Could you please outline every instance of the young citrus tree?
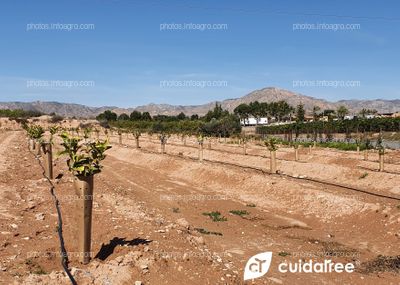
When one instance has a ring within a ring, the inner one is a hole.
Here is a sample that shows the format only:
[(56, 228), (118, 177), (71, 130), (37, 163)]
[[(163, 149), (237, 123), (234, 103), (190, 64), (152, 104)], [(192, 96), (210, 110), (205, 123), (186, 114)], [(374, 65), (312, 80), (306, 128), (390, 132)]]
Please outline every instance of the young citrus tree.
[(376, 144), (375, 149), (378, 150), (379, 158), (379, 171), (384, 171), (384, 161), (385, 147), (384, 149), (382, 134), (380, 133)]
[(365, 136), (363, 144), (364, 150), (364, 160), (366, 160), (367, 162), (368, 158), (369, 150), (373, 148), (373, 147), (370, 140), (367, 136)]
[(119, 139), (119, 145), (122, 145), (122, 130), (119, 128), (117, 131), (117, 132)]
[(41, 146), (44, 141), (43, 138), (44, 130), (40, 125), (32, 125), (27, 128), (28, 135), (30, 138), (31, 150), (36, 150), (36, 154), (40, 156)]
[(199, 161), (202, 161), (203, 159), (203, 148), (204, 140), (204, 136), (200, 133), (197, 138), (197, 141), (199, 146), (199, 150), (198, 155)]
[(208, 143), (208, 148), (209, 150), (212, 149), (212, 136), (211, 135), (207, 137)]
[(64, 132), (60, 135), (64, 143), (61, 144), (65, 149), (58, 154), (67, 156), (67, 165), (69, 170), (74, 176), (74, 186), (77, 197), (77, 220), (78, 242), (78, 246), (80, 253), (80, 262), (87, 264), (90, 260), (91, 236), (92, 213), (93, 197), (93, 181), (94, 175), (101, 172), (102, 168), (101, 162), (106, 158), (105, 152), (111, 148), (107, 140), (103, 141), (98, 140), (90, 142), (84, 141), (78, 137), (73, 137)]
[(277, 143), (277, 141), (275, 137), (270, 137), (270, 138), (265, 140), (264, 143), (267, 148), (270, 152), (270, 158), (271, 156), (270, 163), (270, 171), (271, 173), (275, 173), (277, 172), (276, 161), (276, 152), (278, 148)]
[(243, 145), (243, 151), (244, 155), (247, 155), (247, 143), (248, 139), (244, 133), (239, 139), (239, 140)]
[(161, 144), (161, 153), (164, 154), (165, 154), (165, 146), (169, 137), (169, 135), (167, 133), (163, 132), (159, 135), (159, 139)]
[(186, 146), (186, 139), (188, 134), (186, 133), (188, 132), (183, 131), (181, 134), (181, 140), (184, 146)]
[(84, 128), (84, 137), (85, 141), (91, 137), (92, 129), (88, 127), (89, 128)]
[(99, 140), (100, 136), (100, 130), (98, 128), (94, 128), (94, 133), (95, 131), (97, 140)]
[(360, 154), (360, 149), (361, 139), (358, 135), (355, 139), (355, 143), (357, 147), (357, 154)]
[(54, 136), (58, 131), (59, 130), (59, 126), (53, 126), (49, 128), (50, 136), (50, 141), (48, 141), (52, 144), (53, 144), (53, 140)]
[(295, 161), (298, 161), (299, 159), (299, 143), (296, 141), (295, 140), (292, 144), (294, 149), (295, 159)]
[(136, 148), (139, 149), (140, 147), (139, 143), (139, 139), (142, 133), (142, 132), (139, 128), (135, 128), (131, 130), (132, 133), (135, 139), (136, 144)]

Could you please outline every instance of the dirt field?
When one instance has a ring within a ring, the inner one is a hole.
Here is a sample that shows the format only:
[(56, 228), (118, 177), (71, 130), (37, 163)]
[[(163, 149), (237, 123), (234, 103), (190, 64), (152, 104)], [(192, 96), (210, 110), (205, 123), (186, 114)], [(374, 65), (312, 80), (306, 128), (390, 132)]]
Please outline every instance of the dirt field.
[[(55, 192), (60, 202), (63, 221), (63, 233), (73, 275), (79, 284), (243, 284), (400, 284), (400, 153), (392, 151), (387, 154), (385, 172), (378, 172), (377, 154), (371, 153), (368, 161), (364, 161), (361, 154), (323, 149), (300, 149), (300, 161), (295, 161), (292, 149), (279, 149), (277, 154), (279, 174), (268, 174), (269, 155), (265, 149), (253, 143), (247, 145), (248, 155), (244, 155), (242, 147), (213, 141), (209, 151), (207, 141), (204, 145), (204, 162), (197, 161), (198, 150), (194, 139), (188, 140), (186, 147), (178, 137), (170, 138), (164, 155), (159, 153), (160, 146), (156, 137), (143, 136), (140, 140), (141, 149), (136, 149), (134, 138), (123, 136), (123, 145), (119, 145), (115, 134), (111, 139), (113, 146), (104, 162), (104, 171), (95, 177), (95, 187), (92, 242), (93, 259), (89, 265), (79, 264), (74, 223), (74, 194), (71, 175), (67, 169), (64, 157), (55, 159)], [(48, 181), (44, 177), (38, 159), (28, 150), (26, 135), (21, 131), (0, 132), (0, 284), (70, 284), (61, 266), (59, 249), (60, 245), (56, 230), (57, 214)], [(354, 273), (281, 273), (274, 269), (283, 261), (296, 262), (300, 259), (319, 261), (330, 259), (334, 262), (353, 263), (356, 269)], [(250, 256), (267, 251), (273, 252), (271, 269), (266, 275), (253, 281), (243, 281), (244, 268)], [(227, 220), (215, 222), (203, 213), (219, 211)], [(237, 216), (229, 211), (248, 211)]]

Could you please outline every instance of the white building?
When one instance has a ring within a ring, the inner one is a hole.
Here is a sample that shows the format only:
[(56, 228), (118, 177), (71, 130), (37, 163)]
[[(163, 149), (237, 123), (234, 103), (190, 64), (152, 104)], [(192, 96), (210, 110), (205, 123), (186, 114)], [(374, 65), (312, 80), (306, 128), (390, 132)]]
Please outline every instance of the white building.
[(255, 118), (249, 118), (247, 119), (242, 119), (240, 122), (242, 126), (248, 126), (263, 125), (267, 125), (268, 123), (268, 118), (259, 118), (258, 123), (257, 122)]

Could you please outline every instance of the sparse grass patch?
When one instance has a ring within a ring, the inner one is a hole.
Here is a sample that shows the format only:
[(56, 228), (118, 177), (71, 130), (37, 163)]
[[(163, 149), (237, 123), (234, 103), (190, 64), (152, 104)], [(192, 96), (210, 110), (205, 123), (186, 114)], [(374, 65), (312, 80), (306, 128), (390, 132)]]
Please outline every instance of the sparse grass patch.
[(41, 275), (47, 274), (47, 272), (35, 261), (31, 258), (29, 258), (25, 260), (25, 265), (27, 265), (29, 269), (30, 272), (34, 274)]
[(367, 177), (368, 175), (368, 173), (366, 172), (362, 174), (359, 178), (359, 179), (363, 179)]
[(257, 206), (253, 203), (248, 203), (250, 204), (246, 204), (246, 207), (255, 207)]
[(400, 210), (400, 203), (398, 206), (397, 204), (397, 209)]
[(44, 275), (48, 273), (41, 267), (39, 265), (38, 268), (31, 273), (39, 275)]
[(213, 220), (213, 222), (227, 221), (227, 218), (221, 215), (222, 214), (218, 211), (214, 211), (212, 212), (204, 212), (203, 215), (208, 216)]
[(180, 211), (180, 209), (176, 207), (175, 207), (173, 208), (172, 209), (173, 213), (179, 213)]
[(209, 231), (203, 228), (195, 228), (196, 231), (202, 234), (209, 235), (213, 235), (222, 236), (223, 234), (219, 232), (217, 232)]
[(280, 256), (285, 257), (292, 254), (289, 253), (284, 251), (282, 251), (277, 254)]
[(230, 213), (234, 215), (237, 215), (242, 217), (246, 215), (250, 215), (248, 214), (250, 213), (245, 210), (231, 210)]
[(361, 268), (358, 270), (363, 273), (385, 272), (392, 272), (399, 273), (400, 271), (400, 255), (398, 256), (390, 256), (378, 255), (375, 259), (362, 263)]

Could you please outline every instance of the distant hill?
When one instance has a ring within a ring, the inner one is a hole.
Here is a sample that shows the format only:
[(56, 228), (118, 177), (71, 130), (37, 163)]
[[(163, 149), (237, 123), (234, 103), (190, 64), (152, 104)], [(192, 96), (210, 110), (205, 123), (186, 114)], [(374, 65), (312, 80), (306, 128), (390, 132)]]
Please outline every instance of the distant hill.
[[(269, 87), (263, 89), (254, 91), (242, 97), (234, 99), (229, 99), (219, 102), (223, 108), (232, 112), (236, 106), (242, 103), (249, 103), (253, 101), (266, 102), (272, 102), (282, 100), (287, 101), (290, 105), (295, 106), (301, 103), (305, 106), (306, 111), (310, 113), (314, 106), (318, 106), (322, 109), (336, 109), (339, 105), (344, 105), (352, 112), (357, 112), (364, 108), (369, 109), (375, 109), (380, 113), (388, 113), (400, 111), (400, 99), (396, 100), (384, 100), (380, 99), (374, 100), (343, 100), (336, 102), (332, 102), (273, 87)], [(34, 110), (49, 114), (54, 113), (67, 117), (78, 117), (89, 118), (94, 117), (106, 110), (112, 110), (118, 114), (125, 113), (130, 113), (134, 110), (142, 112), (148, 112), (152, 115), (176, 115), (182, 112), (188, 115), (196, 114), (203, 115), (215, 106), (216, 101), (201, 105), (191, 105), (187, 106), (163, 104), (151, 104), (125, 109), (111, 106), (99, 107), (89, 107), (84, 105), (54, 102), (45, 102), (38, 101), (29, 103), (21, 102), (0, 102), (0, 109), (15, 109)]]
[(94, 117), (98, 114), (103, 112), (109, 109), (117, 109), (117, 107), (89, 107), (84, 105), (68, 103), (50, 102), (34, 101), (36, 102), (0, 102), (0, 109), (21, 109), (26, 110), (37, 111), (48, 114), (53, 113), (67, 117), (78, 117), (87, 118)]

